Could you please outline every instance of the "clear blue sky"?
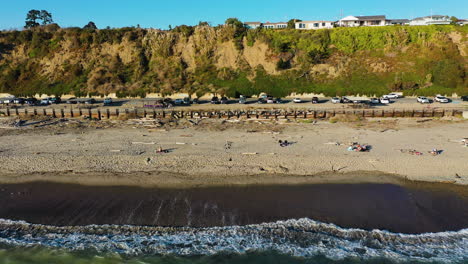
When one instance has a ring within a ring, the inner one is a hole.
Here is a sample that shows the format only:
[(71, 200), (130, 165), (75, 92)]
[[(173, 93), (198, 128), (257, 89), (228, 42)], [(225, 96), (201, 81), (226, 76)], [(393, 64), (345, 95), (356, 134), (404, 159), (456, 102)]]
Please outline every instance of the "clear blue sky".
[(258, 21), (267, 22), (286, 21), (291, 18), (297, 18), (307, 20), (335, 20), (341, 15), (378, 15), (385, 14), (389, 18), (411, 18), (430, 15), (432, 8), (433, 14), (452, 15), (462, 18), (468, 18), (468, 0), (393, 0), (389, 1), (369, 0), (350, 1), (332, 0), (74, 0), (1, 0), (0, 15), (0, 29), (20, 28), (24, 26), (24, 22), (27, 11), (31, 9), (45, 9), (52, 13), (55, 21), (62, 27), (77, 26), (81, 27), (90, 21), (94, 21), (100, 29), (107, 26), (116, 27), (141, 25), (143, 27), (166, 28), (170, 25), (178, 25), (183, 24), (194, 25), (201, 21), (207, 21), (215, 25), (223, 23), (227, 17), (236, 17), (244, 21)]

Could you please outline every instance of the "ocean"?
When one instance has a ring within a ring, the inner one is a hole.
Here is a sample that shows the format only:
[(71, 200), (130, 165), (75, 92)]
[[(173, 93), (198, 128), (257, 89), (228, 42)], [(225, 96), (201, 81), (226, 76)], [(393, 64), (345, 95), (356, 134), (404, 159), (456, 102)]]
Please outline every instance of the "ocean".
[(465, 188), (441, 185), (345, 184), (329, 184), (290, 186), (251, 186), (181, 189), (168, 189), (125, 187), (93, 187), (48, 183), (29, 183), (31, 184), (0, 185), (0, 263), (457, 263), (468, 263), (468, 201)]

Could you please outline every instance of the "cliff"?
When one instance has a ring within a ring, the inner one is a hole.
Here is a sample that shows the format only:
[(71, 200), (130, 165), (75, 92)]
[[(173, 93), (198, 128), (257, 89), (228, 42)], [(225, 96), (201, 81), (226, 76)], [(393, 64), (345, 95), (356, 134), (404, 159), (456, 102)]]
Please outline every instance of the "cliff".
[(266, 92), (276, 96), (282, 96), (292, 93), (314, 92), (329, 95), (361, 94), (378, 95), (393, 91), (402, 91), (408, 94), (432, 95), (436, 93), (451, 94), (468, 94), (467, 58), (468, 54), (468, 27), (446, 26), (344, 28), (312, 31), (286, 30), (244, 30), (232, 26), (212, 27), (204, 26), (194, 27), (182, 26), (169, 31), (151, 29), (129, 28), (98, 30), (88, 30), (76, 28), (61, 29), (56, 24), (29, 30), (0, 32), (0, 93), (10, 93), (18, 95), (29, 95), (38, 93), (57, 94), (73, 93), (78, 96), (116, 93), (120, 96), (143, 96), (147, 93), (164, 93), (187, 92), (200, 95), (210, 91), (233, 96), (241, 94), (248, 95)]

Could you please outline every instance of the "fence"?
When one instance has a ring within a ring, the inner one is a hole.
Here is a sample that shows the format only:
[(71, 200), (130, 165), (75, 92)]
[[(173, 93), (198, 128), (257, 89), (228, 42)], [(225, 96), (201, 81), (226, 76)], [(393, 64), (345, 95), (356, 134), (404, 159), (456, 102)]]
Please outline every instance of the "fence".
[(51, 108), (29, 109), (7, 108), (0, 111), (0, 116), (16, 116), (20, 117), (37, 116), (48, 116), (56, 118), (65, 118), (86, 117), (100, 120), (123, 117), (139, 118), (170, 119), (176, 119), (187, 118), (194, 119), (205, 118), (238, 119), (242, 118), (249, 119), (324, 119), (333, 117), (339, 115), (350, 115), (366, 117), (417, 117), (422, 118), (459, 116), (463, 116), (463, 109), (429, 109), (420, 110), (388, 109), (344, 109), (304, 110), (275, 109), (265, 110), (234, 110), (230, 111), (226, 110), (210, 111), (190, 111), (134, 109), (105, 108), (89, 109), (59, 109)]

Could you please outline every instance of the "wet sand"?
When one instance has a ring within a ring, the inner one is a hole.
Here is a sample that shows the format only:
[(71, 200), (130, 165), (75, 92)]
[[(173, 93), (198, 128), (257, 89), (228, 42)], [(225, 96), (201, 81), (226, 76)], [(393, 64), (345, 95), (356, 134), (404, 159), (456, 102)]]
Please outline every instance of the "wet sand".
[(161, 226), (180, 226), (203, 227), (256, 224), (291, 219), (308, 218), (327, 223), (333, 223), (346, 228), (378, 229), (404, 233), (419, 233), (449, 231), (455, 231), (468, 227), (468, 197), (464, 186), (422, 183), (407, 183), (403, 185), (370, 183), (364, 184), (326, 184), (257, 186), (211, 187), (183, 189), (126, 187), (118, 186), (91, 186), (38, 182), (22, 184), (0, 184), (0, 218), (16, 220), (23, 220), (33, 223), (59, 226), (101, 224)]

